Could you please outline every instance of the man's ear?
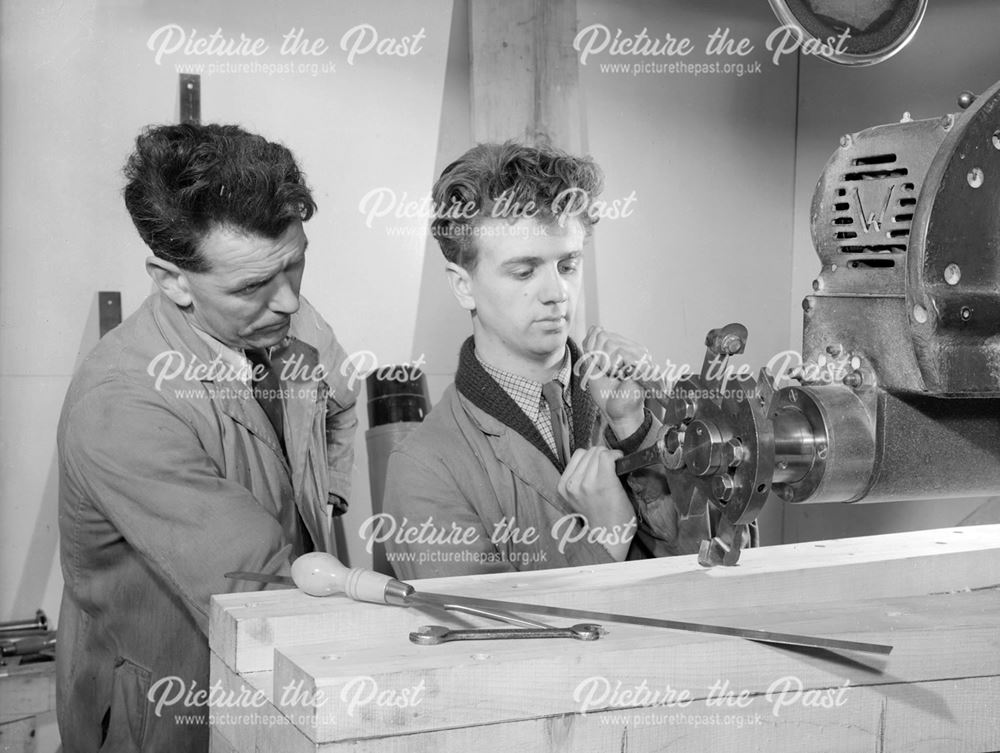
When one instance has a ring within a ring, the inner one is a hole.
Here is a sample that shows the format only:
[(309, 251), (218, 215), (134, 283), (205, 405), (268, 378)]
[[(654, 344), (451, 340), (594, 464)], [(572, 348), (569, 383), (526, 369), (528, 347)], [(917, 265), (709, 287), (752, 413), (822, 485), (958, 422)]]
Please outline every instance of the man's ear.
[(446, 263), (446, 272), (448, 281), (453, 293), (461, 306), (465, 309), (471, 311), (475, 311), (476, 307), (471, 276), (468, 270), (455, 263)]
[(146, 270), (159, 289), (179, 307), (186, 308), (192, 304), (192, 298), (189, 283), (185, 272), (174, 264), (154, 256), (146, 258)]

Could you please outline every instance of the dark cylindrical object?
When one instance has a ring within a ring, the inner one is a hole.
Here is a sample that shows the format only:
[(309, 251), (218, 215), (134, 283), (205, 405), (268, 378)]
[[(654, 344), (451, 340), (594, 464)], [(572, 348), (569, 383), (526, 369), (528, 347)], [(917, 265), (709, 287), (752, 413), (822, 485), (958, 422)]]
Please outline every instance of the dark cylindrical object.
[(428, 411), (428, 400), (425, 376), (419, 368), (408, 365), (382, 367), (367, 377), (369, 427), (373, 428), (387, 424), (403, 422), (421, 422)]
[(0, 639), (0, 657), (25, 656), (56, 648), (56, 631), (47, 631), (37, 635)]
[(34, 619), (30, 620), (20, 620), (0, 623), (0, 633), (22, 632), (24, 631), (47, 630), (47, 620), (46, 616), (42, 610), (37, 610)]
[(1000, 400), (992, 398), (940, 398), (917, 395), (900, 395), (884, 393), (880, 395), (876, 455), (876, 471), (862, 502), (928, 499), (987, 497), (996, 495), (1000, 489)]
[[(373, 515), (377, 516), (382, 514), (386, 472), (390, 453), (423, 419), (430, 409), (425, 376), (419, 368), (410, 365), (385, 366), (367, 377), (369, 429), (366, 433), (369, 475)], [(373, 569), (384, 574), (394, 574), (385, 556), (384, 544), (372, 542)]]

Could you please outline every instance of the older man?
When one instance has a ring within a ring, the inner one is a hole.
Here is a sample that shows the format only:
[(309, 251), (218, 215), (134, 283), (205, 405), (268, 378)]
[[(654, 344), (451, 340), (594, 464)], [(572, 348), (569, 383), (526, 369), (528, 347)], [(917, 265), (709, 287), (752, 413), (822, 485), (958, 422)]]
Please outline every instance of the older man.
[(617, 379), (619, 366), (639, 363), (648, 355), (640, 345), (595, 326), (579, 346), (569, 337), (582, 287), (584, 241), (594, 221), (593, 202), (601, 188), (602, 175), (595, 162), (547, 148), (510, 144), (479, 144), (446, 168), (435, 185), (433, 232), (444, 254), (450, 286), (461, 308), (471, 313), (472, 335), (462, 346), (455, 381), (436, 407), (390, 458), (380, 538), (385, 540), (389, 560), (399, 577), (422, 577), (607, 563), (632, 558), (696, 552), (701, 539), (711, 536), (707, 511), (681, 519), (665, 488), (631, 479), (629, 491), (615, 474), (614, 459), (654, 440), (660, 425), (644, 407), (643, 392), (631, 381)]
[(126, 167), (125, 202), (140, 236), (153, 252), (145, 265), (157, 289), (124, 323), (106, 336), (82, 364), (68, 391), (59, 425), (61, 557), (65, 582), (57, 660), (59, 721), (64, 751), (207, 751), (209, 733), (204, 695), (208, 685), (208, 612), (210, 595), (237, 587), (222, 576), (231, 569), (283, 574), (296, 553), (330, 547), (329, 512), (348, 499), (356, 400), (340, 374), (345, 355), (329, 326), (299, 294), (308, 242), (303, 226), (317, 208), (290, 151), (232, 125), (150, 127), (140, 135)]

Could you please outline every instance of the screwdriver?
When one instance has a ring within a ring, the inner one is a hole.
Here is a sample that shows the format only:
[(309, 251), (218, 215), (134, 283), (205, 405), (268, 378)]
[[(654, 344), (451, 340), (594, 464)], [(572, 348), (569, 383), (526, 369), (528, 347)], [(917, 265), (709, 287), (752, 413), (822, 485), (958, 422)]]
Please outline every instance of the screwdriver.
[(892, 646), (761, 630), (729, 627), (587, 610), (463, 596), (454, 596), (417, 591), (413, 586), (386, 575), (362, 568), (347, 568), (334, 556), (322, 551), (301, 555), (291, 565), (291, 577), (243, 572), (226, 573), (227, 578), (294, 585), (306, 594), (319, 597), (343, 594), (356, 601), (402, 606), (423, 605), (440, 608), (454, 608), (487, 616), (496, 616), (496, 609), (508, 612), (524, 612), (592, 621), (604, 621), (738, 637), (772, 645), (801, 646), (833, 650), (846, 650), (887, 655), (892, 651)]

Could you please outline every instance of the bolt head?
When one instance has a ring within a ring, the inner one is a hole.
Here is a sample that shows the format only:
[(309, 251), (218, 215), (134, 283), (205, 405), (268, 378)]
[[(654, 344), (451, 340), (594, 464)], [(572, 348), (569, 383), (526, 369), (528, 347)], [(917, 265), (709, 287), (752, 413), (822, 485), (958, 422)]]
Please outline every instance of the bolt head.
[(746, 459), (747, 451), (740, 440), (736, 438), (731, 438), (723, 448), (723, 462), (726, 467), (731, 468), (736, 468)]
[(720, 475), (712, 477), (711, 486), (713, 497), (722, 502), (727, 502), (731, 500), (734, 495), (735, 489), (735, 485), (732, 478), (727, 475)]
[(696, 414), (697, 408), (697, 401), (692, 398), (685, 398), (684, 405), (684, 420), (692, 420)]
[(974, 93), (968, 90), (964, 90), (958, 97), (958, 104), (963, 110), (966, 109), (973, 104), (977, 97)]
[(744, 341), (738, 336), (734, 335), (730, 335), (724, 338), (720, 348), (723, 353), (729, 355), (737, 354), (744, 346)]

